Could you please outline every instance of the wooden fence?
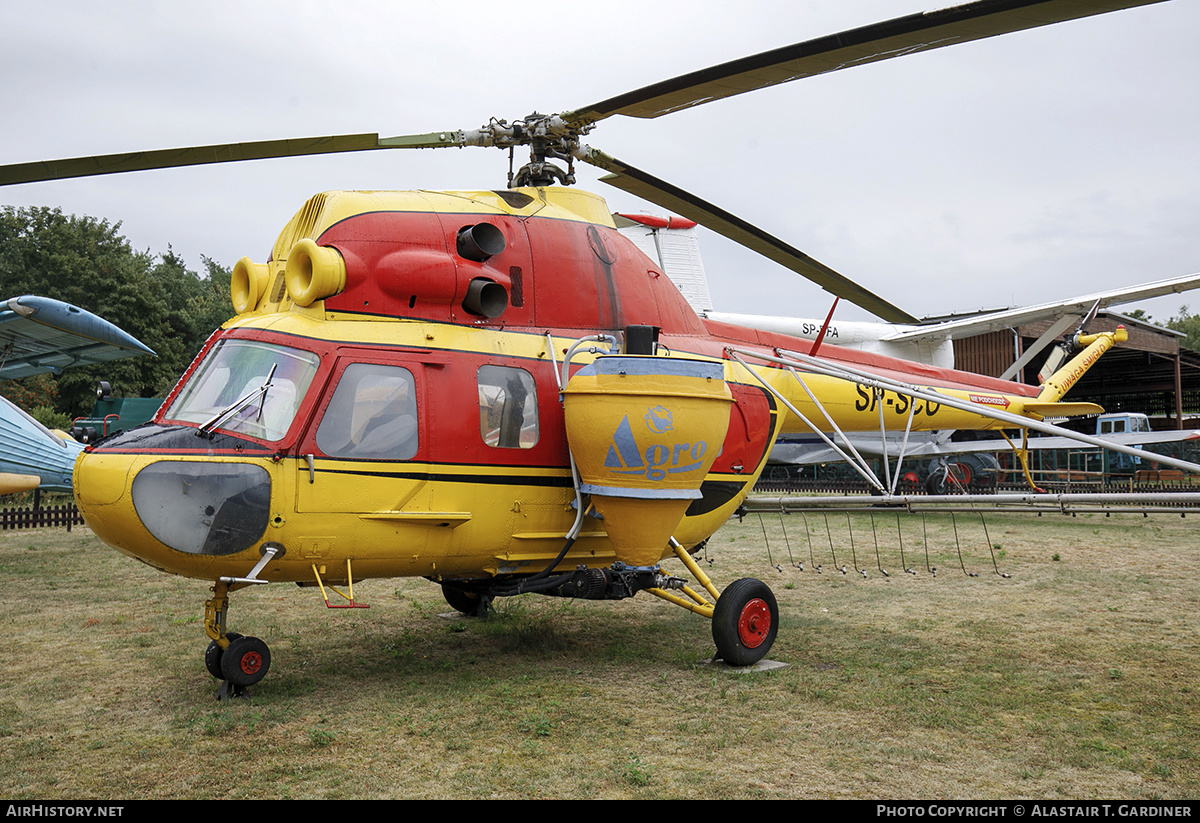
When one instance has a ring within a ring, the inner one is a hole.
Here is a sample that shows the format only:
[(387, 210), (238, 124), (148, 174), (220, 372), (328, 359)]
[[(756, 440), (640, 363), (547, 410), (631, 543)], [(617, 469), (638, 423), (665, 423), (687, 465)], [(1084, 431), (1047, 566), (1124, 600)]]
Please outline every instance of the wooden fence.
[(73, 525), (83, 525), (84, 521), (75, 503), (54, 506), (36, 506), (0, 509), (0, 531), (48, 527), (58, 527), (65, 526), (69, 532)]

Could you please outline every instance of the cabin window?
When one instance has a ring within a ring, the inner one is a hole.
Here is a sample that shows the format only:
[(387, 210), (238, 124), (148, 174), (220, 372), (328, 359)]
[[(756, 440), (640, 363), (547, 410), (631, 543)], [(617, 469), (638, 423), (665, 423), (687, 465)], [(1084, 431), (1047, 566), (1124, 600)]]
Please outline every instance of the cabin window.
[(259, 341), (227, 339), (217, 343), (202, 362), (165, 415), (166, 419), (197, 423), (270, 441), (282, 440), (290, 427), (319, 364), (319, 357), (313, 353)]
[(536, 387), (532, 375), (521, 368), (488, 365), (480, 368), (477, 373), (478, 387), (480, 428), (482, 439), (487, 445), (499, 448), (532, 448), (537, 442), (539, 436)]
[(416, 454), (419, 444), (415, 383), (411, 371), (401, 367), (376, 364), (356, 363), (345, 368), (316, 433), (316, 444), (324, 454), (333, 457), (380, 460), (409, 460)]

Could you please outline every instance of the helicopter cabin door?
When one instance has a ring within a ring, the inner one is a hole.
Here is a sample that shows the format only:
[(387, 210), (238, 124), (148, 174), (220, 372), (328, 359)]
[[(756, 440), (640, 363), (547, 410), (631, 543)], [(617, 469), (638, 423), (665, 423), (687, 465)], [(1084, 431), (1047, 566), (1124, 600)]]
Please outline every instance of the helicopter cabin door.
[(296, 515), (306, 520), (304, 554), (316, 559), (330, 552), (360, 552), (364, 547), (401, 540), (405, 546), (418, 551), (424, 546), (428, 513), (428, 471), (421, 458), (429, 449), (427, 430), (430, 375), (442, 365), (431, 361), (438, 353), (413, 355), (342, 350), (313, 418), (301, 442), (296, 459)]

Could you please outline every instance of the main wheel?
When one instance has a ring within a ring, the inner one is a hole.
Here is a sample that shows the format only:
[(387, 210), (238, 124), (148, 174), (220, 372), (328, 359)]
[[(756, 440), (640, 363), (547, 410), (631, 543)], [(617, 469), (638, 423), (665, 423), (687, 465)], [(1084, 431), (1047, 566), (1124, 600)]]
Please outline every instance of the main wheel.
[(243, 687), (253, 685), (264, 678), (270, 668), (270, 653), (266, 643), (255, 637), (240, 637), (231, 642), (221, 657), (220, 665), (223, 678), (233, 685)]
[[(219, 680), (224, 678), (221, 668), (221, 661), (224, 651), (215, 640), (210, 642), (205, 652), (204, 659), (206, 668), (213, 677)], [(231, 643), (242, 636), (236, 633), (227, 633), (226, 636)]]
[(770, 650), (778, 630), (778, 608), (776, 600), (769, 587), (761, 581), (753, 578), (743, 578), (735, 581), (725, 588), (718, 599), (713, 613), (712, 626), (713, 637), (720, 658), (731, 666), (749, 666), (761, 660)]
[(445, 584), (441, 584), (443, 595), (448, 604), (456, 610), (467, 616), (482, 617), (486, 615), (490, 600), (476, 592)]

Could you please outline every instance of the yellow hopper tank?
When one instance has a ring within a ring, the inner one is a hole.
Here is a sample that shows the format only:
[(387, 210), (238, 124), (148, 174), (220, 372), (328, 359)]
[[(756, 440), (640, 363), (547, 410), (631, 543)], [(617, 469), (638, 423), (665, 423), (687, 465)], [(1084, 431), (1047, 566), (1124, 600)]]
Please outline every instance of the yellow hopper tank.
[(639, 355), (607, 355), (576, 372), (564, 390), (565, 418), (568, 442), (578, 468), (584, 492), (591, 495), (593, 505), (602, 516), (619, 560), (631, 566), (653, 566), (668, 552), (668, 541), (693, 499), (700, 497), (700, 486), (719, 453), (728, 427), (732, 395), (724, 380), (723, 363)]

